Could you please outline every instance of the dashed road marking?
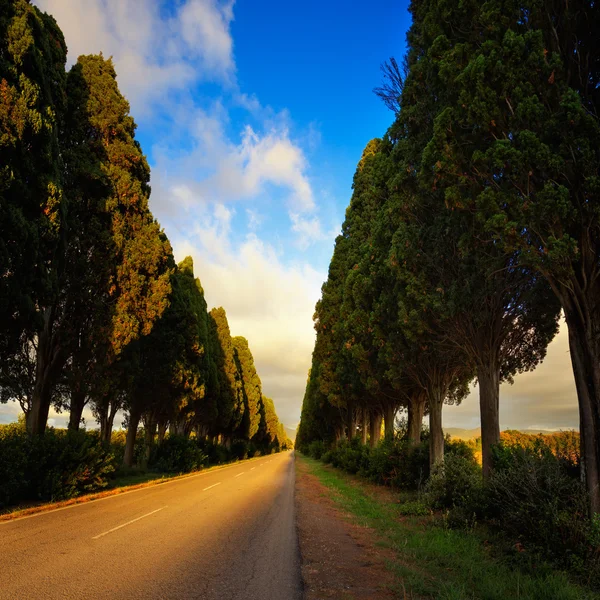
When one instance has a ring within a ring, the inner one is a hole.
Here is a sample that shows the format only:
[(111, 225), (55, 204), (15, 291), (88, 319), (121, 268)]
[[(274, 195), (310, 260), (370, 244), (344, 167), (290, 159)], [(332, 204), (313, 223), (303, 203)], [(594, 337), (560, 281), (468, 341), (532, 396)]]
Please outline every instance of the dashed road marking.
[(221, 484), (223, 482), (220, 482), (216, 483), (203, 489), (202, 491), (206, 491), (217, 486)]
[(120, 525), (102, 533), (96, 536), (92, 537), (93, 540), (98, 539), (106, 535), (125, 527), (138, 521), (142, 519), (152, 515), (166, 508), (166, 505), (160, 508)]

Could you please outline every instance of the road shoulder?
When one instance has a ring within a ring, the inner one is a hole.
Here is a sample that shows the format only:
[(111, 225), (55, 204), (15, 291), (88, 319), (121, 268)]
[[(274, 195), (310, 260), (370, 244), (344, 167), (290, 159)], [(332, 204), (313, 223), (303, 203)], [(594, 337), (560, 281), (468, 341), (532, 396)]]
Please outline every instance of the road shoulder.
[(384, 600), (394, 597), (388, 588), (395, 580), (385, 565), (386, 559), (391, 558), (391, 552), (376, 546), (378, 540), (373, 530), (352, 522), (349, 515), (340, 510), (330, 496), (328, 489), (310, 472), (306, 462), (300, 457), (296, 462), (296, 481), (295, 488), (297, 512), (297, 521), (305, 594), (305, 600), (321, 600), (325, 599), (344, 600)]

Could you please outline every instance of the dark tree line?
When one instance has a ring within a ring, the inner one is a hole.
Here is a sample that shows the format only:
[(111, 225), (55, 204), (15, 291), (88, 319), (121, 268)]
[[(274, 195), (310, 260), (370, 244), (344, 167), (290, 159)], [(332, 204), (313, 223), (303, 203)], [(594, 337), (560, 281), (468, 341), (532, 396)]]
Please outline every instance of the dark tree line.
[(54, 19), (24, 0), (0, 0), (0, 402), (18, 401), (26, 417), (27, 429), (33, 437), (45, 434), (50, 407), (70, 411), (69, 429), (78, 430), (85, 405), (90, 406), (101, 428), (101, 439), (108, 445), (116, 415), (123, 409), (129, 422), (124, 464), (132, 465), (137, 427), (143, 422), (148, 449), (168, 431), (185, 436), (194, 435), (229, 445), (235, 440), (251, 441), (265, 452), (290, 445), (270, 399), (264, 397), (247, 340), (231, 336), (223, 307), (208, 312), (203, 290), (189, 257), (177, 266), (168, 239), (149, 209), (150, 169), (135, 134), (136, 127), (127, 101), (119, 91), (113, 63), (100, 55), (81, 56), (68, 72), (65, 68), (67, 51), (63, 35)]
[(431, 463), (443, 460), (442, 404), (459, 402), (474, 378), (479, 384), (484, 476), (493, 468), (491, 448), (499, 442), (499, 385), (522, 371), (534, 369), (556, 332), (561, 311), (567, 323), (579, 403), (583, 470), (592, 512), (600, 512), (600, 37), (600, 7), (593, 1), (560, 2), (464, 1), (414, 0), (410, 6), (413, 22), (408, 34), (408, 50), (402, 70), (394, 60), (384, 66), (385, 82), (376, 92), (396, 114), (383, 139), (370, 141), (357, 168), (352, 197), (315, 315), (317, 336), (297, 444), (367, 433), (371, 422), (371, 443), (377, 443), (382, 415), (391, 433), (396, 409), (407, 408), (410, 435), (418, 440), (422, 413), (429, 413)]

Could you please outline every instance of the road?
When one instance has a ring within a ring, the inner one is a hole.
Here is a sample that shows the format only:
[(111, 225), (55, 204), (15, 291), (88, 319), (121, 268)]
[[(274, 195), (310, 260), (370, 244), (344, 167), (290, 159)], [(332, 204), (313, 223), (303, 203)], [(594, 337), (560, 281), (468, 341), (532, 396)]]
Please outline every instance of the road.
[(0, 600), (105, 599), (299, 600), (303, 597), (294, 509), (294, 476), (293, 453), (281, 453), (116, 496), (0, 524)]

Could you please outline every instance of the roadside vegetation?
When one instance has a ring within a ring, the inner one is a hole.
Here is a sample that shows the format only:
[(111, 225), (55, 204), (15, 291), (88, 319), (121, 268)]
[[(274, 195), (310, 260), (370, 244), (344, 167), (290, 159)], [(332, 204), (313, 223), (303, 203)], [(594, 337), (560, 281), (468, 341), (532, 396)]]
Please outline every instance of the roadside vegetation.
[(492, 540), (495, 551), (505, 559), (528, 569), (544, 568), (548, 565), (569, 572), (573, 578), (596, 590), (600, 590), (600, 520), (587, 518), (586, 491), (579, 478), (579, 441), (577, 433), (569, 432), (548, 436), (509, 433), (505, 443), (494, 448), (494, 470), (484, 484), (481, 465), (476, 460), (476, 442), (445, 439), (445, 461), (430, 469), (428, 453), (429, 433), (424, 431), (419, 446), (410, 446), (405, 429), (394, 437), (387, 438), (374, 447), (364, 445), (356, 438), (327, 448), (321, 441), (314, 441), (303, 450), (307, 455), (374, 483), (387, 486), (399, 494), (403, 501), (398, 511), (405, 516), (433, 516), (432, 520), (447, 530), (463, 531)]
[[(126, 99), (120, 94), (113, 62), (100, 55), (81, 56), (66, 70), (67, 47), (58, 23), (27, 0), (0, 0), (0, 402), (19, 402), (24, 416), (23, 422), (0, 429), (0, 507), (18, 502), (64, 498), (104, 487), (115, 473), (149, 469), (161, 472), (184, 472), (248, 455), (277, 451), (291, 445), (271, 399), (264, 396), (247, 339), (232, 336), (223, 307), (209, 310), (191, 256), (176, 264), (170, 242), (149, 209), (150, 169), (135, 134), (136, 126)], [(47, 427), (51, 408), (69, 415), (68, 432)], [(99, 431), (80, 431), (84, 407), (92, 409)], [(124, 416), (127, 434), (112, 433), (116, 416)]]
[(536, 555), (510, 546), (505, 539), (497, 537), (494, 531), (475, 523), (466, 530), (451, 527), (446, 513), (442, 511), (431, 511), (422, 499), (414, 500), (415, 495), (404, 492), (390, 497), (390, 493), (380, 493), (370, 484), (308, 457), (299, 457), (329, 490), (332, 498), (354, 521), (375, 531), (382, 545), (393, 550), (396, 558), (386, 564), (397, 578), (392, 590), (395, 596), (409, 600), (417, 599), (456, 600), (476, 599), (501, 600), (508, 598), (527, 600), (584, 600), (596, 598), (597, 594), (585, 583), (579, 584), (560, 567), (553, 566)]

